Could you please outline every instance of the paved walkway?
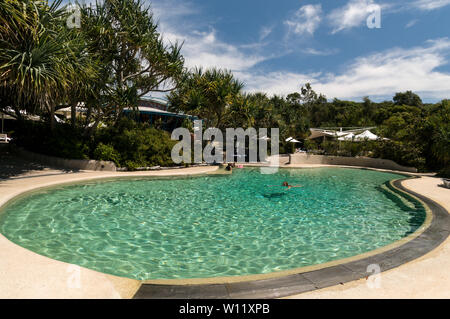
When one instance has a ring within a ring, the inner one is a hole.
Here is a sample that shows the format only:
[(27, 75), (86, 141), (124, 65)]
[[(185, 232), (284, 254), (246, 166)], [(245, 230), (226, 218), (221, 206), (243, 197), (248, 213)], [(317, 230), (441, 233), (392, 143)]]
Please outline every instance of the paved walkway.
[[(138, 281), (109, 275), (44, 257), (12, 243), (0, 234), (0, 298), (131, 298), (140, 286)], [(290, 298), (450, 298), (450, 277), (448, 273), (450, 266), (450, 238), (441, 246), (419, 259), (381, 274), (381, 288), (369, 289), (364, 279), (341, 285), (289, 297)], [(200, 167), (162, 171), (136, 172), (95, 172), (81, 171), (77, 172), (54, 169), (21, 160), (3, 151), (0, 155), (0, 206), (12, 198), (25, 191), (66, 182), (82, 181), (97, 178), (104, 178), (122, 176), (163, 176), (207, 173), (216, 170), (216, 167)], [(450, 190), (438, 186), (441, 182), (436, 178), (426, 176), (419, 179), (407, 180), (403, 185), (434, 200), (450, 211)], [(296, 167), (315, 167), (327, 165), (296, 165)]]
[[(0, 234), (0, 298), (131, 298), (140, 286), (140, 281), (105, 274), (52, 259), (35, 253), (13, 243)], [(200, 174), (214, 171), (218, 167), (199, 167), (161, 171), (135, 172), (97, 172), (89, 171), (72, 172), (44, 167), (34, 163), (29, 163), (4, 152), (0, 156), (1, 177), (0, 182), (0, 206), (19, 194), (29, 190), (67, 182), (72, 182), (92, 179), (125, 176), (162, 176)]]

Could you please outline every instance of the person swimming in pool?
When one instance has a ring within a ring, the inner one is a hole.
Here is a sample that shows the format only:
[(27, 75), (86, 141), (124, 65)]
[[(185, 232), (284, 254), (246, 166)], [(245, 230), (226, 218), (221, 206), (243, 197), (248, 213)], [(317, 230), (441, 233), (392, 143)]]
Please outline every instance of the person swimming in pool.
[(286, 181), (284, 182), (283, 182), (282, 186), (285, 187), (289, 188), (287, 189), (301, 187), (303, 186), (299, 185), (288, 185), (290, 184)]
[[(301, 185), (288, 185), (290, 184), (286, 181), (284, 181), (281, 186), (283, 187), (287, 187), (287, 189), (294, 188), (298, 188), (303, 186)], [(277, 186), (279, 185), (269, 185), (269, 187)]]

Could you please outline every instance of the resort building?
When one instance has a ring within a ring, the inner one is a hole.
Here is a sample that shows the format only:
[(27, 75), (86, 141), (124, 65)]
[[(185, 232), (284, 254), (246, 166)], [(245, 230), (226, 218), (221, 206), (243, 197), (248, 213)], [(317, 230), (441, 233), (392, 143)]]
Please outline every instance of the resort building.
[[(166, 99), (153, 97), (144, 97), (139, 100), (137, 109), (129, 108), (124, 109), (123, 112), (129, 117), (139, 122), (146, 122), (153, 126), (158, 126), (158, 128), (169, 131), (173, 130), (175, 128), (180, 126), (185, 119), (193, 121), (198, 117), (185, 114), (172, 112), (169, 111), (169, 103)], [(57, 114), (62, 115), (66, 118), (70, 118), (71, 114), (71, 107), (66, 107), (68, 108), (61, 109), (56, 112)], [(86, 113), (86, 109), (84, 108), (82, 102), (76, 108), (77, 117), (82, 116)]]
[(377, 127), (342, 127), (338, 128), (334, 127), (335, 128), (310, 128), (311, 135), (306, 139), (312, 140), (316, 139), (327, 140), (332, 140), (337, 139), (341, 141), (359, 141), (367, 139), (370, 140), (375, 140), (379, 138), (379, 137), (369, 131), (373, 129)]
[(130, 108), (124, 109), (124, 113), (128, 116), (140, 122), (147, 122), (153, 125), (159, 125), (159, 128), (170, 131), (177, 127), (179, 127), (186, 118), (192, 121), (198, 119), (197, 117), (181, 113), (177, 113), (168, 111), (169, 107), (169, 103), (166, 99), (151, 97), (146, 98), (139, 99), (137, 110)]

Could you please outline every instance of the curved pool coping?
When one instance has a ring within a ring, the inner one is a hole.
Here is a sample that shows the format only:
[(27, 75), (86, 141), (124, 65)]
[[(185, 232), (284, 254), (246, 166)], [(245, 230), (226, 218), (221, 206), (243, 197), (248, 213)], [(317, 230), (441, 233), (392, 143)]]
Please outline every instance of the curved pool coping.
[[(169, 285), (178, 286), (182, 285), (223, 284), (227, 284), (254, 281), (277, 278), (295, 274), (310, 272), (358, 260), (388, 251), (398, 247), (416, 238), (429, 227), (433, 218), (432, 212), (424, 202), (414, 196), (412, 196), (424, 206), (426, 214), (426, 217), (422, 225), (412, 233), (407, 236), (389, 244), (364, 253), (323, 263), (300, 267), (279, 271), (261, 274), (233, 276), (198, 278), (164, 279), (156, 279), (142, 280), (143, 284), (154, 285)], [(400, 191), (403, 192), (403, 191), (394, 186), (393, 182), (405, 180), (411, 178), (409, 177), (390, 181), (391, 186)]]
[(283, 271), (257, 275), (192, 279), (158, 280), (146, 280), (133, 298), (218, 298), (222, 299), (231, 298), (278, 298), (341, 284), (368, 277), (373, 274), (373, 268), (369, 270), (368, 265), (374, 265), (382, 272), (392, 269), (418, 258), (431, 251), (445, 241), (450, 234), (450, 216), (445, 208), (434, 201), (403, 186), (402, 182), (413, 177), (390, 181), (391, 186), (420, 202), (426, 210), (426, 218), (423, 224), (412, 234), (386, 246), (358, 255), (325, 263)]
[[(424, 196), (407, 189), (400, 184), (409, 177), (389, 182), (394, 188), (411, 196), (422, 203), (426, 210), (427, 216), (423, 225), (413, 233), (406, 237), (393, 243), (366, 253), (347, 258), (316, 265), (265, 274), (244, 276), (204, 278), (199, 279), (153, 280), (140, 281), (141, 284), (133, 298), (271, 298), (282, 297), (340, 284), (366, 277), (372, 273), (367, 273), (367, 265), (378, 264), (382, 272), (399, 266), (420, 257), (434, 249), (450, 235), (450, 217), (446, 210), (440, 205)], [(128, 178), (154, 176), (155, 174), (138, 174), (111, 174), (53, 183), (51, 185), (39, 186), (23, 191), (0, 202), (0, 208), (4, 207), (13, 200), (43, 188), (83, 182), (90, 182), (102, 179), (124, 177)], [(169, 176), (182, 176), (209, 173), (204, 171), (198, 173), (174, 172)], [(158, 176), (168, 176), (162, 172)], [(343, 167), (346, 168), (359, 169), (355, 167)], [(119, 277), (128, 280), (133, 281), (132, 279)], [(411, 174), (402, 174), (406, 176), (411, 176)], [(337, 166), (325, 165), (333, 167)]]

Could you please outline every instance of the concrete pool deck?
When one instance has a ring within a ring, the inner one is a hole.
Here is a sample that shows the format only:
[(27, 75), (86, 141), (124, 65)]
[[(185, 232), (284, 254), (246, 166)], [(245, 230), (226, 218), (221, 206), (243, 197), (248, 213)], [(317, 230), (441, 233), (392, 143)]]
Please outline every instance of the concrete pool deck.
[[(340, 285), (321, 289), (287, 297), (287, 298), (298, 299), (323, 298), (328, 299), (337, 298), (335, 299), (378, 298), (401, 299), (409, 298), (450, 298), (450, 277), (449, 273), (450, 265), (450, 236), (445, 241), (436, 248), (423, 256), (419, 258), (387, 271), (381, 273), (379, 287), (374, 287), (370, 288), (365, 279), (353, 281)], [(404, 181), (403, 185), (407, 188), (415, 192), (423, 195), (433, 200), (450, 212), (450, 190), (438, 186), (443, 183), (439, 178), (429, 177), (423, 177), (419, 179), (412, 179)]]
[[(0, 234), (0, 298), (120, 298), (132, 298), (141, 285), (140, 281), (105, 274), (85, 268), (72, 265), (40, 255), (15, 244)], [(128, 177), (193, 175), (214, 172), (218, 168), (209, 166), (144, 172), (104, 172), (90, 171), (70, 172), (46, 168), (37, 168), (6, 179), (0, 179), (0, 207), (13, 198), (23, 193), (36, 189), (60, 184), (86, 181), (90, 179)]]
[[(39, 255), (15, 244), (0, 235), (0, 298), (132, 298), (141, 286), (140, 281), (117, 277), (61, 262)], [(450, 294), (450, 278), (447, 273), (450, 268), (450, 239), (448, 239), (437, 248), (418, 259), (382, 273), (381, 288), (369, 289), (365, 280), (351, 281), (342, 285), (326, 288), (291, 296), (290, 298), (420, 298), (448, 298)], [(120, 177), (193, 175), (214, 172), (218, 167), (195, 167), (162, 171), (132, 172), (72, 172), (48, 169), (28, 171), (0, 180), (0, 206), (19, 194), (38, 188), (51, 186), (63, 183), (86, 181), (91, 179)], [(402, 185), (433, 200), (450, 212), (450, 190), (439, 187), (440, 179), (426, 176), (421, 178), (404, 181)], [(331, 165), (290, 165), (285, 167), (297, 167), (301, 168), (330, 166)]]

